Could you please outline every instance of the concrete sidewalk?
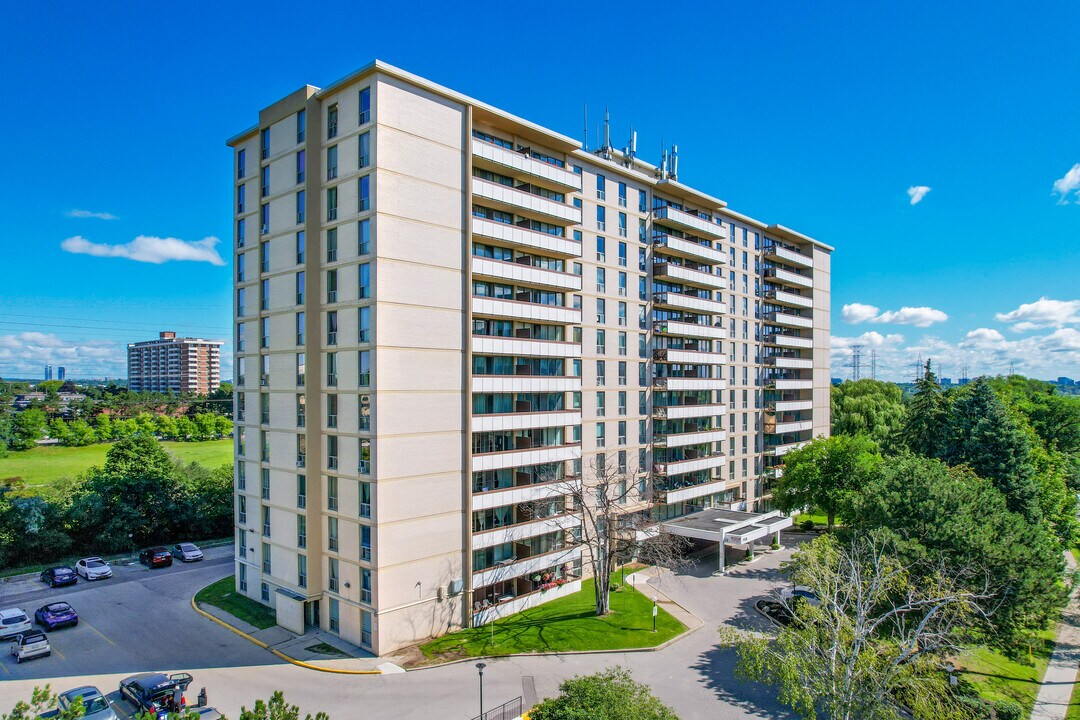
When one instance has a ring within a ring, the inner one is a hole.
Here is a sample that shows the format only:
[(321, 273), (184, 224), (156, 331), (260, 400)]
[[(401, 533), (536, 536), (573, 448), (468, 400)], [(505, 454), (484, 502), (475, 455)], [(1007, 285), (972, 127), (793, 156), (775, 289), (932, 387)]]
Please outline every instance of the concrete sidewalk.
[[(1080, 662), (1080, 599), (1074, 590), (1057, 630), (1056, 643), (1050, 660), (1031, 716), (1031, 720), (1065, 720), (1077, 676), (1078, 666)], [(1067, 550), (1064, 554), (1070, 573), (1078, 568), (1071, 552)]]
[(660, 571), (657, 567), (650, 567), (627, 576), (627, 581), (633, 588), (647, 596), (655, 598), (658, 605), (685, 625), (688, 631), (692, 631), (702, 626), (703, 621), (672, 599), (654, 583), (649, 582), (658, 579)]

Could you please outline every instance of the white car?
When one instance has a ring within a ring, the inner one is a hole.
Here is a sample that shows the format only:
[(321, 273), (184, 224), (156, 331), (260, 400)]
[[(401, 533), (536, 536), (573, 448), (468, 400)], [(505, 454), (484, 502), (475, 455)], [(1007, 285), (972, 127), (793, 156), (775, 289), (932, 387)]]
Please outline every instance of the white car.
[(200, 548), (194, 544), (185, 542), (186, 543), (180, 543), (174, 546), (171, 551), (173, 558), (185, 563), (203, 560), (204, 556)]
[(814, 591), (809, 586), (794, 586), (794, 587), (781, 589), (780, 594), (781, 599), (789, 606), (798, 601), (804, 601), (809, 605), (815, 607), (821, 606), (820, 600)]
[(92, 580), (103, 579), (112, 577), (112, 569), (108, 562), (97, 556), (82, 559), (77, 562), (75, 566), (76, 573), (87, 580)]
[(0, 639), (10, 638), (31, 631), (33, 627), (31, 620), (24, 611), (18, 608), (0, 609)]
[(28, 632), (17, 636), (12, 640), (10, 654), (16, 658), (16, 662), (21, 664), (24, 660), (51, 655), (51, 649), (46, 635), (41, 632)]

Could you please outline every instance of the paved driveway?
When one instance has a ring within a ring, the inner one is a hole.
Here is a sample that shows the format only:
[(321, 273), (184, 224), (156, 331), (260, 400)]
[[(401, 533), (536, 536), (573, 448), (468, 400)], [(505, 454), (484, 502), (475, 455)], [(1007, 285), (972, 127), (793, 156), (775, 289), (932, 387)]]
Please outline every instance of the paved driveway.
[[(194, 590), (229, 572), (227, 563), (214, 570), (209, 560), (202, 570), (189, 569), (187, 578), (157, 570), (129, 590), (117, 584), (118, 596), (112, 602), (156, 601), (165, 607), (164, 626), (129, 638), (110, 626), (105, 633), (116, 633), (116, 660), (103, 653), (93, 670), (79, 664), (88, 677), (68, 677), (52, 683), (55, 691), (86, 683), (111, 691), (127, 673), (148, 670), (184, 670), (194, 674), (193, 692), (205, 685), (211, 703), (235, 719), (241, 706), (280, 690), (305, 712), (328, 711), (332, 720), (345, 720), (361, 714), (374, 719), (428, 720), (432, 717), (467, 720), (478, 714), (478, 676), (472, 663), (380, 676), (344, 676), (321, 673), (285, 664), (256, 646), (236, 647), (242, 640), (184, 608)], [(684, 719), (737, 720), (792, 717), (774, 701), (771, 689), (737, 682), (732, 673), (734, 654), (718, 646), (716, 629), (722, 621), (746, 628), (765, 626), (752, 607), (753, 601), (782, 585), (778, 564), (789, 555), (786, 551), (766, 556), (723, 577), (711, 577), (717, 558), (703, 558), (699, 571), (679, 578), (663, 577), (662, 591), (704, 619), (704, 626), (661, 652), (490, 659), (485, 674), (485, 705), (489, 708), (521, 695), (528, 703), (556, 693), (559, 682), (576, 674), (590, 673), (618, 664), (631, 669), (638, 680), (646, 683)], [(6, 711), (18, 699), (28, 697), (37, 680), (0, 682), (0, 710)], [(21, 666), (43, 678), (74, 672), (53, 673), (41, 660)], [(135, 658), (131, 656), (130, 643), (144, 647)]]

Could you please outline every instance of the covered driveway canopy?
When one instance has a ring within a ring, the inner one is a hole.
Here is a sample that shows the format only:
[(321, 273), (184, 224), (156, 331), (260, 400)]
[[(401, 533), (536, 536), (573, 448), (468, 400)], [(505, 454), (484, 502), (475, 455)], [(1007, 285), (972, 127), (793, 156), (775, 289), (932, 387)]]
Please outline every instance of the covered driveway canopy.
[(783, 516), (779, 510), (763, 513), (753, 513), (722, 509), (706, 509), (661, 523), (663, 529), (675, 535), (701, 540), (717, 542), (719, 549), (719, 571), (723, 572), (725, 568), (724, 546), (729, 544), (734, 545), (748, 545), (755, 541), (770, 535), (777, 535), (781, 530), (792, 526), (792, 518)]

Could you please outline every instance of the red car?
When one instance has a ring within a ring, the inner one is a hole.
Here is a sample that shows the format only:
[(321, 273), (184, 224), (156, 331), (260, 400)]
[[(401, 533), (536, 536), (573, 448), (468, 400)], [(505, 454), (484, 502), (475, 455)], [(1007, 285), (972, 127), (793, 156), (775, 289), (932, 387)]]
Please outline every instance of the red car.
[(140, 563), (146, 565), (151, 569), (159, 567), (168, 567), (172, 565), (172, 555), (165, 547), (156, 547), (144, 550), (140, 554), (139, 559)]

